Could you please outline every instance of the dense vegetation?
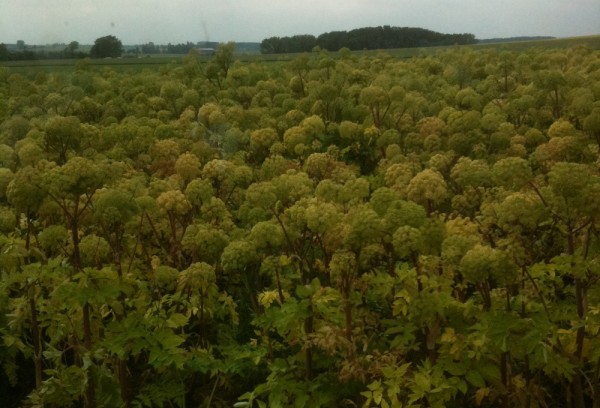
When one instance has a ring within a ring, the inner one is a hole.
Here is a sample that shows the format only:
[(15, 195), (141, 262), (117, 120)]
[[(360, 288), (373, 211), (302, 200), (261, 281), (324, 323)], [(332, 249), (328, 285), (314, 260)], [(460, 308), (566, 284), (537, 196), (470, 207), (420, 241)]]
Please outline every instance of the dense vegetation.
[(302, 55), (287, 63), (235, 62), (232, 44), (226, 44), (207, 65), (193, 52), (183, 62), (137, 73), (121, 73), (80, 62), (73, 73), (39, 73), (32, 77), (0, 69), (0, 389), (4, 406), (169, 407), (179, 406), (242, 407), (588, 407), (600, 404), (600, 239), (600, 52), (581, 47), (558, 51), (517, 52), (453, 48), (435, 55), (399, 61), (382, 52), (373, 56), (319, 52)]
[(368, 50), (438, 46), (475, 44), (476, 42), (474, 34), (444, 34), (421, 28), (380, 26), (378, 27), (367, 27), (345, 31), (337, 31), (324, 33), (316, 37), (312, 35), (297, 35), (289, 37), (271, 37), (263, 40), (261, 44), (261, 52), (267, 54), (309, 52), (315, 47), (332, 51), (336, 51), (345, 48), (352, 50)]

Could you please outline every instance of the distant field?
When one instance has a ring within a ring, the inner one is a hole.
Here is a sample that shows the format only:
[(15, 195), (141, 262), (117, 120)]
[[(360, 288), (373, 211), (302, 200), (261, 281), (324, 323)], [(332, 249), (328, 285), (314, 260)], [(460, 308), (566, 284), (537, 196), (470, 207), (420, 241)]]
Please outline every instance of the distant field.
[[(478, 44), (463, 46), (471, 48), (475, 50), (480, 49), (493, 49), (513, 51), (520, 51), (530, 49), (561, 49), (579, 46), (586, 46), (594, 50), (600, 50), (600, 35), (593, 35), (595, 36), (576, 37), (557, 39), (526, 41), (521, 41), (494, 43)], [(440, 51), (447, 49), (452, 47), (443, 46), (445, 47), (412, 48), (387, 50), (390, 54), (398, 58), (408, 58), (423, 55), (432, 55)], [(380, 51), (364, 51), (364, 53), (376, 53)]]
[(585, 36), (544, 40), (530, 41), (519, 41), (503, 43), (496, 43), (476, 45), (472, 47), (481, 48), (504, 48), (514, 50), (519, 50), (531, 48), (568, 48), (578, 46), (586, 46), (595, 50), (600, 50), (600, 35), (594, 35), (590, 36)]
[[(587, 36), (545, 40), (523, 41), (479, 44), (464, 46), (474, 49), (493, 49), (515, 51), (531, 49), (561, 49), (579, 46), (586, 46), (594, 50), (600, 50), (600, 35)], [(170, 63), (181, 64), (182, 55), (169, 55), (167, 56), (156, 56), (141, 58), (124, 58), (91, 60), (91, 65), (98, 68), (106, 67), (120, 71), (133, 70), (138, 71), (148, 68), (156, 68)], [(36, 60), (32, 61), (16, 61), (0, 62), (0, 66), (8, 67), (12, 73), (35, 74), (42, 71), (47, 72), (68, 72), (74, 70), (77, 60)], [(374, 55), (383, 51), (397, 58), (408, 58), (425, 55), (432, 55), (451, 47), (445, 46), (443, 47), (412, 48), (381, 50), (355, 51), (354, 53), (360, 55)], [(298, 54), (249, 55), (245, 54), (237, 56), (241, 61), (273, 62), (288, 61)], [(206, 62), (210, 57), (203, 57)]]
[[(175, 63), (179, 64), (181, 61), (181, 56), (162, 56), (160, 57), (138, 58), (95, 59), (90, 60), (90, 65), (97, 68), (107, 67), (120, 71), (130, 69), (138, 71), (147, 68), (154, 68), (171, 63)], [(25, 73), (29, 74), (43, 71), (46, 72), (66, 72), (73, 71), (76, 65), (79, 60), (58, 59), (60, 60), (44, 60), (0, 62), (0, 66), (8, 67), (14, 73)]]

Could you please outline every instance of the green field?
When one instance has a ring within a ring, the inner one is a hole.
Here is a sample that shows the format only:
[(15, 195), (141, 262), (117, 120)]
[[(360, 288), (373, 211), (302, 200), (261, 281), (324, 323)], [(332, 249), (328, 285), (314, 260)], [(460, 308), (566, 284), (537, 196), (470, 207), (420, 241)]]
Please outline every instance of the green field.
[[(131, 58), (107, 59), (102, 59), (86, 60), (93, 66), (97, 68), (109, 68), (117, 70), (142, 70), (146, 68), (154, 68), (171, 63), (181, 63), (181, 56), (169, 56), (167, 57)], [(35, 75), (39, 72), (71, 72), (75, 69), (76, 63), (82, 60), (57, 59), (57, 60), (12, 61), (0, 63), (0, 65), (9, 68), (12, 73), (31, 74)]]
[[(600, 50), (600, 35), (593, 35), (595, 36), (576, 37), (545, 40), (505, 42), (500, 43), (480, 44), (461, 46), (475, 50), (482, 49), (488, 49), (512, 51), (521, 51), (533, 49), (545, 50), (552, 49), (562, 49), (580, 46), (588, 47), (594, 50)], [(433, 55), (438, 52), (446, 50), (454, 47), (431, 47), (427, 48), (417, 48), (390, 50), (388, 52), (392, 55), (399, 58), (406, 58), (424, 55)], [(368, 53), (373, 53), (376, 51), (368, 51)]]

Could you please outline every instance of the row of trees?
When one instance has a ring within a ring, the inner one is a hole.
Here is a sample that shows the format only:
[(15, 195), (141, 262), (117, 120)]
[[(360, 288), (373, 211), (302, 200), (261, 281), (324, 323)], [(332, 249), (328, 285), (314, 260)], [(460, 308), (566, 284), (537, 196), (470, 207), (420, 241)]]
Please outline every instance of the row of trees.
[(76, 58), (81, 59), (86, 57), (99, 58), (113, 58), (120, 57), (123, 52), (123, 46), (120, 40), (114, 36), (110, 35), (96, 39), (88, 54), (79, 50), (79, 43), (75, 41), (70, 42), (63, 50), (53, 51), (39, 51), (34, 49), (28, 48), (23, 44), (15, 51), (10, 51), (5, 44), (0, 43), (0, 61), (25, 60), (48, 59), (71, 59)]
[[(124, 48), (120, 40), (113, 36), (107, 36), (96, 39), (89, 53), (84, 52), (79, 49), (79, 43), (75, 40), (61, 50), (47, 50), (43, 47), (40, 49), (23, 46), (11, 52), (5, 44), (0, 43), (0, 61), (30, 60), (43, 59), (80, 59), (88, 57), (96, 58), (119, 57), (124, 53)], [(126, 53), (139, 55), (142, 54), (146, 55), (151, 54), (187, 54), (190, 50), (198, 48), (205, 49), (216, 49), (218, 43), (210, 42), (200, 42), (195, 44), (191, 42), (177, 44), (157, 45), (150, 41), (149, 43), (129, 49)]]
[(0, 43), (0, 61), (21, 60), (29, 60), (36, 59), (36, 53), (32, 51), (28, 50), (20, 50), (16, 52), (10, 51), (5, 43)]
[(531, 50), (523, 53), (455, 48), (435, 55), (399, 61), (382, 52), (375, 56), (314, 52), (284, 63), (239, 62), (233, 59), (234, 44), (223, 44), (205, 65), (193, 51), (180, 63), (127, 74), (79, 63), (73, 73), (39, 73), (29, 77), (0, 70), (0, 391), (7, 406), (43, 406), (378, 407), (593, 407), (600, 402), (599, 350), (600, 172), (600, 53), (583, 47), (560, 51)]
[(380, 26), (360, 28), (348, 31), (335, 31), (322, 34), (317, 37), (310, 35), (297, 35), (289, 37), (271, 37), (263, 40), (261, 44), (261, 52), (267, 54), (309, 52), (315, 47), (335, 51), (345, 48), (352, 50), (367, 50), (437, 46), (475, 44), (476, 40), (473, 34), (444, 34), (421, 28)]

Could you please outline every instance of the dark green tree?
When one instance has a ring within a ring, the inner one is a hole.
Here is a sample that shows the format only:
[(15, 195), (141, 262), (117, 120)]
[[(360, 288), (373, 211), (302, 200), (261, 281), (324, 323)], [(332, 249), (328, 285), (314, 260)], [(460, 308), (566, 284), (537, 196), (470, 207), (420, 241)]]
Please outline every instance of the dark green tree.
[(122, 42), (114, 36), (109, 35), (96, 39), (90, 51), (90, 55), (94, 58), (106, 58), (108, 57), (113, 58), (120, 57), (123, 51)]
[(10, 58), (10, 54), (5, 44), (4, 43), (0, 43), (0, 60), (7, 60)]

